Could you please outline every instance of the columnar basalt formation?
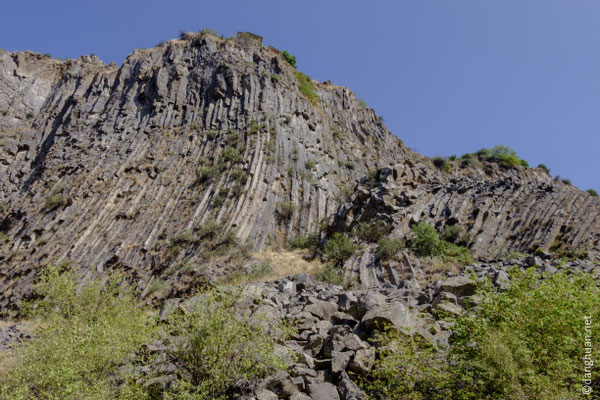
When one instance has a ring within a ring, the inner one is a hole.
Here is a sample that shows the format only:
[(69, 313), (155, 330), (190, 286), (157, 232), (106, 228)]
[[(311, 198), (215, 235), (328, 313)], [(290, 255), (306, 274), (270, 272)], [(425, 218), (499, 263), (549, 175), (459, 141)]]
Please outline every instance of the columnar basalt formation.
[[(341, 230), (349, 230), (354, 222), (379, 216), (394, 226), (393, 236), (407, 235), (411, 224), (422, 220), (440, 228), (448, 224), (459, 224), (472, 236), (471, 249), (476, 257), (488, 260), (504, 253), (538, 248), (586, 252), (591, 260), (599, 260), (600, 221), (598, 200), (571, 186), (555, 182), (541, 169), (488, 167), (484, 170), (454, 166), (450, 173), (441, 173), (426, 158), (409, 151), (372, 110), (363, 106), (349, 89), (326, 83), (313, 82), (318, 101), (300, 91), (296, 71), (277, 52), (246, 36), (226, 40), (207, 35), (195, 35), (183, 40), (173, 40), (151, 49), (136, 50), (121, 66), (104, 64), (93, 55), (61, 62), (35, 53), (0, 53), (0, 244), (0, 310), (8, 307), (27, 294), (40, 265), (68, 260), (93, 272), (120, 267), (134, 279), (147, 284), (152, 274), (169, 268), (189, 254), (174, 254), (168, 242), (180, 232), (190, 231), (215, 220), (257, 249), (281, 242), (286, 237), (315, 232), (324, 220)], [(355, 185), (360, 179), (378, 169), (379, 182), (375, 186)]]
[(0, 305), (6, 307), (18, 278), (34, 275), (37, 264), (67, 260), (97, 271), (117, 264), (146, 280), (152, 269), (165, 269), (170, 261), (163, 257), (169, 239), (178, 232), (216, 220), (259, 249), (282, 237), (314, 231), (321, 220), (335, 213), (341, 188), (354, 183), (370, 169), (401, 162), (408, 152), (397, 138), (390, 133), (371, 109), (363, 107), (347, 88), (314, 82), (320, 100), (313, 105), (298, 89), (295, 70), (278, 55), (252, 40), (223, 40), (207, 36), (190, 40), (174, 40), (149, 50), (137, 50), (120, 66), (104, 64), (92, 56), (62, 62), (32, 53), (0, 53), (0, 181), (2, 208), (2, 230), (9, 240), (2, 244), (2, 260)]

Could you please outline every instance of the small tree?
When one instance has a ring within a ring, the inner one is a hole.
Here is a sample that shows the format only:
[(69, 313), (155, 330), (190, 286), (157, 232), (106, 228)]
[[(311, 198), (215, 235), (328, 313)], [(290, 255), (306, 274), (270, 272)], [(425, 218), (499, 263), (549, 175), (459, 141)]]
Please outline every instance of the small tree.
[(324, 248), (324, 252), (327, 257), (332, 260), (338, 265), (343, 264), (349, 257), (353, 255), (358, 248), (358, 246), (351, 241), (348, 237), (340, 233), (335, 233), (325, 244)]
[(442, 255), (444, 251), (444, 242), (440, 239), (436, 230), (431, 226), (425, 223), (419, 223), (412, 227), (412, 233), (411, 246), (418, 256), (433, 256)]
[(289, 52), (285, 51), (282, 52), (282, 57), (291, 65), (295, 68), (296, 68), (296, 57), (291, 55)]

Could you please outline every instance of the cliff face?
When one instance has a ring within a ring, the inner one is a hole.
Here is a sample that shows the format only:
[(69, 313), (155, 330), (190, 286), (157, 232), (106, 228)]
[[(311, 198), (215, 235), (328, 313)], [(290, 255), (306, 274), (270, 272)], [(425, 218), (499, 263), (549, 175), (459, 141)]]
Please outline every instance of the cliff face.
[(64, 62), (29, 53), (0, 53), (0, 198), (2, 206), (2, 231), (8, 240), (1, 245), (0, 304), (5, 307), (12, 295), (15, 281), (35, 275), (35, 265), (68, 260), (96, 271), (117, 264), (144, 278), (154, 269), (165, 269), (168, 239), (177, 233), (215, 219), (258, 248), (284, 236), (315, 231), (320, 220), (336, 212), (339, 191), (357, 180), (371, 168), (385, 167), (401, 161), (408, 152), (398, 139), (390, 134), (373, 111), (362, 106), (347, 88), (314, 82), (320, 100), (313, 103), (300, 91), (294, 69), (276, 53), (249, 39), (223, 40), (208, 36), (191, 40), (174, 40), (150, 50), (137, 50), (120, 66), (106, 65), (91, 56)]
[[(216, 220), (258, 249), (293, 235), (315, 232), (320, 222), (336, 214), (335, 225), (347, 230), (356, 221), (378, 216), (394, 224), (396, 236), (408, 233), (410, 224), (421, 220), (435, 225), (460, 224), (471, 234), (473, 254), (486, 259), (505, 252), (560, 245), (589, 252), (591, 259), (598, 259), (600, 225), (598, 200), (570, 186), (555, 182), (541, 170), (487, 168), (487, 172), (470, 168), (441, 173), (424, 158), (409, 151), (347, 88), (314, 82), (318, 101), (301, 92), (296, 72), (278, 53), (247, 37), (223, 40), (208, 35), (184, 40), (174, 40), (149, 50), (137, 50), (120, 66), (106, 65), (93, 56), (62, 62), (32, 53), (0, 53), (0, 231), (5, 239), (0, 248), (0, 309), (26, 294), (27, 283), (34, 278), (38, 265), (68, 260), (97, 272), (116, 265), (130, 272), (134, 278), (147, 282), (153, 271), (165, 269), (183, 256), (169, 254), (168, 241), (177, 234)], [(347, 202), (355, 183), (373, 169), (380, 169), (380, 184), (373, 188), (359, 186)]]

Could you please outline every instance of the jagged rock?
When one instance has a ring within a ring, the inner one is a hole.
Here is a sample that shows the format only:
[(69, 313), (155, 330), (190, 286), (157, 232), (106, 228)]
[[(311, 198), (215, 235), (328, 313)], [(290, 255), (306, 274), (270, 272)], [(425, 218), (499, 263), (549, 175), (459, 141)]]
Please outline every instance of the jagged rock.
[(309, 396), (305, 394), (300, 392), (297, 392), (291, 395), (290, 400), (314, 400)]
[(323, 301), (313, 298), (308, 300), (311, 302), (303, 308), (305, 312), (309, 312), (320, 319), (324, 320), (328, 320), (338, 311), (338, 307), (335, 303)]
[(308, 392), (312, 399), (326, 400), (340, 400), (340, 398), (336, 386), (332, 384), (327, 382), (321, 383), (312, 383), (308, 385)]
[(265, 389), (261, 389), (256, 392), (255, 396), (256, 400), (278, 400), (279, 398), (277, 394), (269, 390)]
[(510, 286), (510, 279), (508, 273), (505, 271), (501, 270), (496, 272), (493, 279), (493, 283), (498, 289), (499, 290), (503, 291), (509, 288)]
[(352, 360), (349, 364), (349, 368), (353, 371), (360, 375), (364, 375), (368, 374), (372, 367), (375, 361), (375, 349), (371, 348), (364, 348), (356, 351), (356, 352)]
[(466, 296), (470, 296), (475, 293), (476, 285), (472, 280), (464, 276), (457, 276), (449, 278), (443, 282), (440, 287), (440, 290), (444, 292), (449, 292), (459, 297)]
[(263, 384), (266, 389), (276, 393), (278, 397), (286, 399), (290, 397), (293, 393), (298, 391), (298, 389), (287, 372), (282, 371), (278, 371), (266, 379)]
[(354, 352), (351, 351), (331, 351), (331, 372), (336, 376), (346, 369), (351, 358)]
[(382, 329), (386, 325), (391, 325), (395, 328), (408, 333), (414, 332), (416, 325), (416, 317), (408, 308), (399, 302), (396, 301), (389, 304), (379, 306), (367, 312), (362, 319), (361, 324), (368, 332), (374, 329)]
[(368, 397), (348, 376), (345, 372), (343, 372), (338, 386), (338, 391), (341, 396), (342, 400), (366, 400)]
[(460, 316), (464, 314), (464, 309), (458, 305), (457, 304), (449, 303), (440, 303), (436, 308), (436, 312), (440, 311), (458, 316)]
[[(16, 254), (1, 259), (0, 304), (15, 304), (24, 294), (13, 287), (29, 285), (19, 267), (36, 267), (42, 258), (49, 262), (67, 259), (91, 272), (121, 267), (143, 282), (184, 265), (205, 264), (192, 242), (173, 249), (169, 242), (177, 233), (214, 221), (233, 231), (241, 241), (248, 239), (256, 251), (283, 231), (304, 234), (316, 231), (321, 219), (337, 212), (339, 186), (362, 178), (370, 168), (401, 162), (411, 152), (387, 130), (372, 109), (363, 107), (348, 88), (312, 81), (320, 100), (314, 105), (297, 88), (296, 71), (276, 53), (257, 43), (239, 38), (224, 40), (209, 35), (199, 41), (173, 40), (151, 49), (135, 51), (119, 66), (100, 63), (88, 57), (61, 62), (35, 53), (0, 53), (0, 130), (6, 143), (0, 149), (0, 200), (10, 207), (0, 215), (8, 241), (0, 245), (0, 254)], [(318, 166), (306, 175), (298, 166), (310, 160)], [(221, 265), (206, 274), (210, 278), (226, 273)], [(45, 207), (45, 201), (51, 196), (59, 196), (57, 206)], [(368, 140), (369, 146), (360, 146), (360, 151), (347, 150)], [(291, 206), (289, 216), (280, 209), (286, 202)], [(175, 296), (181, 297), (186, 288), (181, 286)], [(306, 286), (296, 281), (300, 292)], [(353, 167), (339, 168), (339, 162)]]

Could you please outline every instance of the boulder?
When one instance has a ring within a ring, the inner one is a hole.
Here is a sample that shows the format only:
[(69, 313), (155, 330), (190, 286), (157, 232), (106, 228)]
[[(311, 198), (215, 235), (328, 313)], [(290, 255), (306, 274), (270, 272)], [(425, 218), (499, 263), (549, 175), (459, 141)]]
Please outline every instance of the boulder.
[(466, 296), (470, 296), (475, 293), (476, 285), (474, 281), (467, 277), (463, 276), (456, 276), (447, 279), (441, 283), (440, 291), (445, 292), (449, 292), (459, 297)]
[(382, 305), (374, 308), (366, 313), (362, 319), (361, 324), (364, 329), (368, 331), (371, 331), (375, 329), (382, 329), (387, 325), (391, 325), (395, 328), (407, 333), (413, 333), (416, 327), (416, 315), (401, 303), (397, 301), (388, 304)]
[(308, 385), (308, 392), (311, 398), (317, 400), (341, 400), (337, 390), (336, 386), (328, 382), (323, 382), (321, 383), (312, 383)]

